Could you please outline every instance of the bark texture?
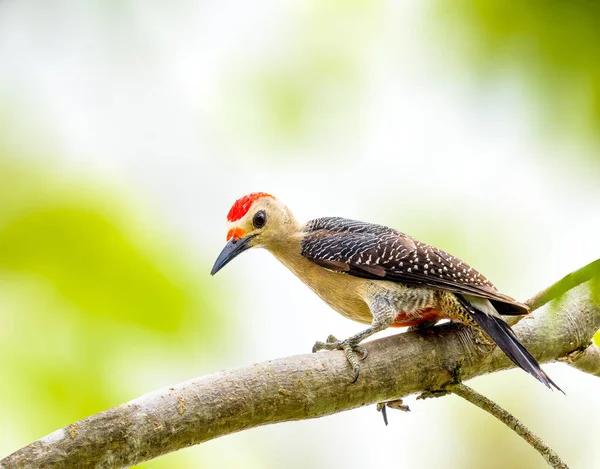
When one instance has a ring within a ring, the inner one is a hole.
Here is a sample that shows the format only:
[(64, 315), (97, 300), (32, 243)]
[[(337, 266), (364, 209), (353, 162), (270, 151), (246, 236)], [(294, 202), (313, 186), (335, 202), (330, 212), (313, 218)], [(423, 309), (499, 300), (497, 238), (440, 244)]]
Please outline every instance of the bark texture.
[[(0, 469), (27, 468), (113, 468), (126, 467), (227, 434), (266, 424), (319, 417), (358, 407), (396, 399), (412, 394), (441, 389), (455, 378), (458, 369), (463, 380), (515, 366), (499, 349), (480, 346), (474, 342), (472, 329), (458, 325), (446, 324), (435, 328), (436, 334), (403, 333), (365, 343), (370, 355), (362, 364), (360, 379), (351, 385), (353, 374), (342, 351), (336, 351), (286, 357), (190, 380), (146, 395), (125, 404), (89, 417), (57, 431), (19, 450), (0, 461)], [(600, 329), (600, 306), (592, 300), (588, 283), (571, 290), (557, 302), (548, 303), (513, 327), (517, 336), (541, 363), (560, 359), (586, 372), (598, 375), (600, 371), (600, 354), (596, 346), (590, 345), (594, 333)], [(567, 392), (569, 383), (557, 383)]]

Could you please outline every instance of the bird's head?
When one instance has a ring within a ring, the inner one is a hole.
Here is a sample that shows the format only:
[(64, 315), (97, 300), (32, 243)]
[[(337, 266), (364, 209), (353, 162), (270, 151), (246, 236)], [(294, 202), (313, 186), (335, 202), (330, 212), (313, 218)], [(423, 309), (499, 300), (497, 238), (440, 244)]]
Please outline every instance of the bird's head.
[(252, 247), (263, 247), (270, 250), (285, 242), (297, 229), (297, 224), (293, 216), (287, 207), (272, 195), (261, 192), (256, 192), (247, 195), (235, 201), (227, 216), (228, 226), (227, 243), (219, 255), (211, 271), (211, 275), (215, 274), (235, 257), (241, 253)]

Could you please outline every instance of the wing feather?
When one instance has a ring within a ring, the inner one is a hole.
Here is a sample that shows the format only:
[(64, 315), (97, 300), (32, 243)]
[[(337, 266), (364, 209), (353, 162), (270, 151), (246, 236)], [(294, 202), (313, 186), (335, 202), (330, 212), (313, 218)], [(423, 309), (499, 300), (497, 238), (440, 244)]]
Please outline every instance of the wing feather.
[(442, 250), (418, 241), (403, 233), (388, 227), (335, 217), (328, 217), (310, 221), (304, 226), (305, 235), (302, 247), (302, 256), (332, 271), (342, 272), (359, 277), (379, 280), (383, 279), (416, 286), (422, 286), (481, 297), (500, 303), (498, 309), (501, 314), (528, 314), (528, 307), (499, 292), (489, 280), (467, 264)]

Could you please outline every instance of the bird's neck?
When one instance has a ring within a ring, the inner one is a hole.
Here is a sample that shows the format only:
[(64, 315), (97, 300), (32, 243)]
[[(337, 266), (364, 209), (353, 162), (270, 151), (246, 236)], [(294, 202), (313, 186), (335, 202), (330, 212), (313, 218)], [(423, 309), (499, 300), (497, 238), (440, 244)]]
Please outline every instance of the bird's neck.
[(306, 259), (302, 254), (302, 245), (303, 233), (300, 227), (294, 227), (294, 229), (287, 231), (280, 236), (266, 247), (279, 261), (300, 278), (304, 280), (311, 270), (318, 267)]
[(289, 232), (277, 237), (279, 238), (270, 242), (268, 246), (265, 246), (275, 257), (286, 265), (296, 263), (298, 260), (303, 258), (301, 254), (302, 246), (302, 235), (298, 232)]

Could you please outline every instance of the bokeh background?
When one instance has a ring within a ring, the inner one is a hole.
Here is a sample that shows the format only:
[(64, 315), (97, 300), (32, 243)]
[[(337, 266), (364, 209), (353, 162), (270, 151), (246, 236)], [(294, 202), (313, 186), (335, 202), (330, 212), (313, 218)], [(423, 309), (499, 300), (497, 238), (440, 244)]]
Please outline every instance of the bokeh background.
[[(69, 423), (170, 384), (236, 366), (309, 351), (314, 341), (333, 333), (344, 338), (362, 327), (339, 317), (265, 252), (246, 253), (212, 279), (207, 273), (225, 241), (225, 215), (235, 199), (251, 191), (268, 191), (286, 202), (301, 220), (333, 214), (390, 225), (449, 251), (478, 268), (502, 290), (523, 300), (600, 255), (600, 7), (592, 1), (400, 1), (337, 0), (230, 2), (191, 1), (2, 0), (0, 8), (0, 457)], [(260, 428), (226, 437), (146, 463), (140, 468), (303, 468), (307, 467), (544, 468), (545, 462), (517, 436), (474, 407), (452, 396), (436, 400), (410, 401), (412, 413), (391, 413), (387, 429), (372, 406), (321, 419)], [(553, 447), (573, 468), (600, 467), (597, 430), (600, 419), (600, 381), (558, 363), (544, 366), (567, 395), (551, 392), (520, 370), (475, 379), (470, 384), (517, 415)]]

